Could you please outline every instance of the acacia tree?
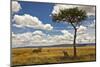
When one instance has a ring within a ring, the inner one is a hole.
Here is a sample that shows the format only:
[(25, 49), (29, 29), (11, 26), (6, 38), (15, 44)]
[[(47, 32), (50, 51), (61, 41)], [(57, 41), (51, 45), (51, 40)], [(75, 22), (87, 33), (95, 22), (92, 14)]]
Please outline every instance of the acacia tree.
[(77, 8), (79, 7), (74, 7), (76, 8), (72, 8), (60, 10), (61, 11), (57, 14), (52, 14), (52, 20), (56, 22), (66, 22), (70, 23), (74, 30), (74, 36), (73, 43), (73, 47), (74, 57), (78, 56), (77, 55), (76, 50), (76, 42), (77, 30), (78, 28), (76, 27), (81, 25), (81, 21), (85, 20), (87, 16), (86, 13), (86, 11), (79, 9)]

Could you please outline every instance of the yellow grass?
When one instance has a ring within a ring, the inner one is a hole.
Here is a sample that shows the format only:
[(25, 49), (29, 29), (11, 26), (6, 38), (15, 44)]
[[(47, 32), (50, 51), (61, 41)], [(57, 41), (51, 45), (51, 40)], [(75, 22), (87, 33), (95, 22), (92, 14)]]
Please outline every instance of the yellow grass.
[[(37, 52), (31, 52), (36, 49), (38, 48), (12, 48), (12, 64), (15, 65), (22, 65), (35, 64), (39, 64), (52, 63), (56, 63), (69, 62), (84, 61), (94, 61), (95, 59), (95, 47), (93, 46), (88, 46), (90, 47), (87, 46), (85, 47), (77, 47), (77, 58), (76, 59), (74, 58), (73, 60), (73, 48), (71, 47), (58, 47), (46, 48), (42, 48), (42, 51), (40, 52), (35, 53)], [(64, 56), (64, 55), (63, 51), (67, 51), (68, 55)]]

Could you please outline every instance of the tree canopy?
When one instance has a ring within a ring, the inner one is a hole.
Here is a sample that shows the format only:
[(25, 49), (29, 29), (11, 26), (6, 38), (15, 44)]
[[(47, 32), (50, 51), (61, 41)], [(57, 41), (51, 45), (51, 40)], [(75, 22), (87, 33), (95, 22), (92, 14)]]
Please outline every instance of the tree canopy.
[(63, 21), (67, 21), (69, 23), (77, 23), (77, 24), (83, 20), (87, 17), (86, 14), (87, 13), (83, 10), (78, 9), (78, 7), (74, 7), (76, 8), (72, 8), (60, 10), (61, 11), (57, 14), (53, 14), (52, 17), (53, 17), (53, 21), (58, 22)]

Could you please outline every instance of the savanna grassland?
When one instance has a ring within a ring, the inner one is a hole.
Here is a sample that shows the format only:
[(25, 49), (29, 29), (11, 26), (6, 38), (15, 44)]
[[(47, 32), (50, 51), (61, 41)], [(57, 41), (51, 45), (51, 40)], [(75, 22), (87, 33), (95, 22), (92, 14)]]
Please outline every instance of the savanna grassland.
[(83, 47), (77, 47), (77, 56), (75, 59), (73, 56), (73, 48), (71, 47), (52, 47), (48, 48), (50, 47), (45, 47), (40, 50), (39, 48), (12, 48), (12, 64), (13, 66), (20, 65), (27, 65), (34, 64), (32, 65), (38, 64), (42, 64), (57, 63), (61, 63), (74, 62), (78, 62), (82, 61), (80, 62), (87, 61), (95, 61), (96, 59), (95, 54), (96, 56), (95, 46), (87, 46)]

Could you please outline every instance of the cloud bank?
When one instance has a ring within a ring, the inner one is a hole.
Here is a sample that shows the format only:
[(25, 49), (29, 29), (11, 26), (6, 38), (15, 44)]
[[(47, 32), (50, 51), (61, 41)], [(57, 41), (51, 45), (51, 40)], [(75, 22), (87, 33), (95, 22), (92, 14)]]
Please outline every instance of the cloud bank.
[(34, 17), (28, 14), (23, 14), (25, 15), (14, 15), (13, 22), (17, 23), (12, 26), (19, 27), (27, 27), (37, 29), (50, 30), (54, 29), (52, 28), (54, 27), (50, 25), (52, 24), (43, 24), (43, 22), (38, 19), (38, 18), (34, 16)]
[[(57, 35), (50, 35), (43, 32), (39, 30), (33, 32), (29, 32), (18, 34), (16, 34), (12, 33), (12, 44), (20, 45), (20, 46), (24, 45), (25, 47), (25, 44), (28, 44), (28, 47), (31, 43), (31, 46), (48, 46), (53, 45), (68, 44), (73, 44), (73, 34), (66, 30), (63, 30), (59, 31), (63, 34)], [(85, 33), (81, 34), (77, 34), (76, 42), (79, 43), (95, 43), (95, 36), (89, 35), (88, 33)], [(80, 28), (81, 30), (81, 27)]]
[(16, 13), (17, 12), (21, 9), (21, 5), (16, 1), (12, 1), (12, 13)]

